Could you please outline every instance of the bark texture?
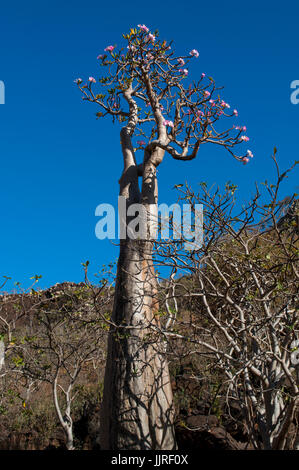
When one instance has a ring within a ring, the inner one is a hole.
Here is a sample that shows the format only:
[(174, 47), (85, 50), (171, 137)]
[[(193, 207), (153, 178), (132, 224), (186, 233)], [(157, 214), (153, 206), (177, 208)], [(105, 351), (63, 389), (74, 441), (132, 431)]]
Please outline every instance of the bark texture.
[[(129, 104), (131, 117), (127, 125), (121, 130), (121, 141), (124, 160), (124, 169), (120, 181), (120, 195), (126, 199), (127, 209), (133, 204), (142, 203), (147, 213), (146, 231), (147, 237), (141, 240), (133, 240), (128, 237), (120, 242), (120, 254), (118, 263), (115, 296), (112, 320), (115, 326), (110, 327), (101, 418), (100, 443), (102, 449), (125, 450), (157, 449), (170, 450), (176, 448), (173, 423), (174, 417), (173, 398), (164, 344), (158, 332), (159, 318), (157, 314), (159, 307), (157, 296), (157, 283), (152, 258), (152, 243), (150, 236), (156, 212), (158, 192), (157, 187), (156, 168), (163, 158), (164, 153), (161, 149), (145, 152), (143, 165), (137, 166), (131, 142), (131, 138), (137, 119), (137, 107), (128, 90), (126, 97)], [(142, 177), (142, 188), (140, 192), (138, 183), (138, 175)], [(125, 222), (126, 228), (133, 217), (127, 217)]]

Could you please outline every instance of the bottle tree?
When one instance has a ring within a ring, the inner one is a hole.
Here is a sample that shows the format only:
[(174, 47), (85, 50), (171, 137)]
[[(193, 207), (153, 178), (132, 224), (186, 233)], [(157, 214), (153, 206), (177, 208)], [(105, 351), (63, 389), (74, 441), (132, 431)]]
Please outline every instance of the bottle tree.
[(84, 99), (99, 106), (98, 118), (110, 117), (121, 124), (120, 139), (124, 168), (119, 181), (120, 189), (119, 194), (126, 203), (125, 229), (129, 227), (136, 210), (135, 204), (141, 204), (147, 214), (142, 237), (131, 236), (129, 229), (120, 241), (120, 251), (117, 269), (114, 304), (109, 335), (101, 418), (100, 441), (101, 449), (175, 449), (176, 445), (173, 425), (174, 417), (174, 406), (165, 348), (165, 343), (161, 337), (158, 312), (157, 284), (152, 255), (157, 212), (158, 194), (157, 167), (163, 162), (166, 153), (175, 160), (187, 161), (196, 158), (203, 144), (215, 144), (222, 147), (237, 160), (246, 164), (252, 156), (251, 150), (242, 155), (236, 155), (235, 146), (250, 139), (244, 134), (245, 127), (225, 125), (225, 118), (237, 116), (237, 110), (231, 111), (229, 106), (221, 97), (213, 79), (202, 74), (197, 82), (189, 79), (189, 63), (200, 55), (195, 48), (184, 55), (176, 56), (171, 44), (159, 38), (158, 31), (150, 32), (147, 26), (140, 25), (123, 36), (126, 45), (119, 48), (114, 45), (107, 46), (98, 58), (99, 64), (104, 72), (98, 80), (91, 76), (86, 82), (79, 78), (75, 81)]

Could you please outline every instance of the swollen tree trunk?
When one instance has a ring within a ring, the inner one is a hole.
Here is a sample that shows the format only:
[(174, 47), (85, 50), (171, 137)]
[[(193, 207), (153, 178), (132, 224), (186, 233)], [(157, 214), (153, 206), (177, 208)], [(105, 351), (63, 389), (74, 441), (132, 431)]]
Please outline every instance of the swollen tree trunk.
[[(111, 319), (115, 326), (110, 327), (101, 416), (100, 443), (102, 449), (125, 450), (157, 449), (170, 450), (176, 448), (173, 423), (174, 413), (173, 399), (167, 362), (165, 354), (165, 345), (159, 333), (157, 286), (152, 260), (152, 242), (149, 235), (145, 239), (133, 240), (128, 237), (120, 241), (120, 254), (118, 262), (113, 314)], [(157, 203), (157, 186), (156, 177), (157, 155), (145, 154), (141, 177), (143, 181), (141, 194), (138, 185), (138, 170), (130, 138), (134, 130), (136, 105), (128, 93), (126, 97), (130, 106), (131, 118), (128, 124), (121, 132), (121, 138), (124, 161), (124, 169), (120, 182), (120, 195), (126, 199), (127, 208), (136, 203), (142, 203), (148, 213), (156, 213)], [(146, 226), (147, 234), (151, 233), (152, 219), (148, 216)], [(130, 221), (130, 217), (126, 217), (126, 227)]]

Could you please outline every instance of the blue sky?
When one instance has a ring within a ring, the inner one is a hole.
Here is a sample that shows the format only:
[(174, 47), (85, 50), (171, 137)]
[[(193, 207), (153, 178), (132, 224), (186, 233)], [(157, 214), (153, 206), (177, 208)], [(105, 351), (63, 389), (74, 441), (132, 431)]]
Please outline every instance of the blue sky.
[[(224, 86), (222, 97), (240, 112), (236, 123), (247, 126), (250, 142), (244, 145), (253, 151), (255, 157), (246, 167), (223, 153), (207, 147), (193, 162), (178, 162), (166, 157), (159, 171), (160, 202), (174, 202), (173, 185), (187, 180), (193, 187), (202, 180), (221, 185), (230, 180), (239, 185), (239, 200), (248, 200), (254, 189), (254, 182), (272, 178), (274, 173), (270, 158), (274, 145), (278, 148), (281, 168), (285, 168), (299, 157), (298, 146), (299, 105), (292, 105), (290, 83), (299, 78), (298, 55), (298, 23), (299, 1), (278, 2), (258, 1), (244, 2), (216, 0), (212, 3), (206, 1), (172, 2), (110, 2), (66, 0), (18, 1), (1, 6), (1, 27), (0, 78), (5, 84), (5, 105), (0, 105), (0, 122), (1, 194), (0, 273), (27, 284), (30, 276), (41, 273), (41, 288), (64, 280), (79, 282), (82, 278), (81, 262), (90, 260), (90, 273), (96, 273), (103, 264), (116, 260), (118, 249), (109, 241), (97, 241), (94, 230), (97, 219), (94, 214), (97, 205), (104, 202), (116, 205), (122, 163), (119, 142), (119, 127), (110, 122), (95, 119), (96, 108), (83, 101), (73, 81), (76, 77), (100, 76), (97, 57), (108, 44), (121, 44), (121, 34), (142, 22), (152, 29), (158, 28), (162, 38), (173, 41), (178, 53), (185, 53), (194, 48), (199, 49), (200, 57), (190, 68), (189, 76), (196, 78), (203, 72), (213, 77), (218, 85)], [(282, 197), (298, 189), (298, 171), (284, 183)]]

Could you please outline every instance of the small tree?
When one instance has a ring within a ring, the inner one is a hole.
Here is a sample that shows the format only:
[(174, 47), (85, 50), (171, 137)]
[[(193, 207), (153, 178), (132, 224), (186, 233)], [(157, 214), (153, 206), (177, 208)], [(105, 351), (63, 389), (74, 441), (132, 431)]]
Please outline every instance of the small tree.
[(228, 183), (224, 195), (218, 190), (210, 191), (204, 182), (201, 193), (197, 195), (189, 187), (180, 189), (183, 199), (191, 204), (200, 203), (204, 205), (204, 243), (200, 249), (189, 253), (183, 250), (180, 242), (161, 243), (158, 247), (158, 253), (162, 258), (163, 265), (167, 264), (172, 267), (174, 273), (183, 273), (184, 278), (180, 279), (173, 275), (167, 281), (167, 302), (169, 306), (174, 299), (173, 308), (178, 306), (181, 300), (188, 301), (192, 316), (188, 337), (171, 329), (163, 333), (169, 339), (186, 339), (194, 346), (197, 353), (207, 357), (209, 363), (222, 370), (226, 377), (228, 406), (234, 399), (241, 407), (246, 421), (249, 439), (256, 449), (272, 449), (298, 448), (299, 441), (295, 431), (292, 443), (288, 438), (288, 432), (299, 408), (299, 369), (298, 260), (298, 200), (289, 197), (291, 210), (283, 219), (278, 217), (281, 206), (277, 199), (279, 187), (289, 170), (280, 175), (274, 154), (273, 158), (277, 169), (277, 181), (275, 185), (265, 183), (269, 198), (267, 204), (258, 188), (250, 202), (237, 211), (235, 195), (237, 187)]
[[(156, 224), (158, 197), (157, 169), (166, 154), (177, 160), (186, 161), (194, 159), (204, 144), (214, 144), (222, 147), (240, 162), (247, 163), (252, 155), (250, 151), (239, 157), (235, 152), (236, 145), (248, 140), (247, 136), (242, 134), (246, 127), (216, 125), (220, 119), (237, 115), (237, 110), (229, 111), (230, 107), (220, 96), (214, 81), (203, 73), (198, 81), (188, 80), (190, 60), (199, 57), (199, 52), (194, 49), (184, 56), (177, 56), (173, 50), (171, 43), (158, 39), (158, 32), (150, 33), (146, 25), (138, 25), (138, 29), (131, 29), (128, 35), (123, 35), (126, 47), (106, 46), (105, 53), (98, 56), (99, 63), (105, 74), (99, 78), (100, 90), (95, 90), (96, 79), (91, 76), (86, 84), (80, 79), (75, 80), (85, 100), (94, 103), (99, 107), (98, 118), (109, 116), (122, 124), (120, 135), (124, 166), (120, 181), (120, 194), (126, 202), (125, 232), (121, 240), (111, 329), (109, 339), (101, 423), (101, 445), (103, 449), (172, 449), (176, 447), (173, 426), (174, 406), (163, 340), (157, 336), (153, 340), (152, 329), (159, 327), (157, 285), (152, 256), (153, 240)], [(142, 235), (135, 229), (135, 237), (130, 237), (128, 233), (136, 208), (135, 203), (141, 204), (146, 213), (145, 230)], [(143, 153), (141, 160), (137, 158), (139, 151)]]
[(34, 306), (34, 316), (31, 323), (25, 323), (15, 331), (14, 343), (9, 355), (9, 361), (10, 373), (17, 371), (28, 380), (51, 384), (54, 405), (60, 423), (65, 433), (66, 439), (66, 446), (68, 450), (74, 450), (74, 440), (72, 410), (72, 404), (78, 392), (77, 387), (85, 367), (91, 362), (96, 369), (105, 358), (106, 333), (109, 307), (110, 296), (108, 287), (104, 281), (100, 287), (93, 287), (88, 284), (74, 285), (67, 283), (50, 289), (45, 292), (32, 291), (31, 295), (35, 297)]

